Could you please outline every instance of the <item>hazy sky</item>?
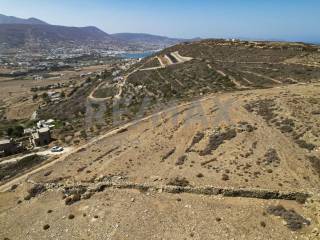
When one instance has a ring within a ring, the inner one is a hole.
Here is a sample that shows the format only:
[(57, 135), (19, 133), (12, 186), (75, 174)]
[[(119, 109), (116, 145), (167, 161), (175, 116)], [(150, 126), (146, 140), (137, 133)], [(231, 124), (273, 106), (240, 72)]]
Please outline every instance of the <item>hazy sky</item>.
[(141, 32), (186, 38), (199, 37), (236, 37), (262, 39), (272, 39), (320, 42), (320, 0), (194, 0), (0, 0), (0, 13), (21, 17), (36, 17), (55, 25), (82, 26), (97, 26), (108, 33), (123, 32)]

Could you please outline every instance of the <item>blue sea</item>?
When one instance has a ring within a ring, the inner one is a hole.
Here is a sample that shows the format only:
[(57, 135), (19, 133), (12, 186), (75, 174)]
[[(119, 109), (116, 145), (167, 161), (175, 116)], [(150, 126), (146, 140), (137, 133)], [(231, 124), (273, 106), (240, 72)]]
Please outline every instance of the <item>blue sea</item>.
[(149, 52), (133, 53), (125, 53), (120, 55), (121, 58), (130, 59), (138, 59), (148, 57), (155, 53), (154, 51), (147, 51)]

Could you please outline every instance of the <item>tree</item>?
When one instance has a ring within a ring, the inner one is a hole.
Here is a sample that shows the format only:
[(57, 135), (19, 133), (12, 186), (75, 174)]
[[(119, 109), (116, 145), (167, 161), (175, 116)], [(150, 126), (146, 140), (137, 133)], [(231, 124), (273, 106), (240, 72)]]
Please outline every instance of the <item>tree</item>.
[(34, 94), (32, 98), (32, 99), (34, 102), (37, 98), (38, 100), (38, 94)]
[(50, 102), (50, 99), (47, 93), (45, 91), (42, 95), (42, 99), (46, 102), (48, 102), (46, 103)]
[(8, 136), (12, 136), (14, 131), (12, 127), (8, 128), (6, 131)]
[(9, 137), (13, 137), (17, 138), (22, 137), (24, 133), (24, 128), (20, 125), (16, 125), (18, 126), (11, 127), (7, 129), (7, 134)]

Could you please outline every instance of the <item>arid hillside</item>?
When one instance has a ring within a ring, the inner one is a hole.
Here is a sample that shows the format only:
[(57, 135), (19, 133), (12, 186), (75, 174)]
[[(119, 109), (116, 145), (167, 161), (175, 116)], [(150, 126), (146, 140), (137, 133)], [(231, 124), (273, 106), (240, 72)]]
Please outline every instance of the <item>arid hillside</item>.
[[(141, 62), (122, 74), (122, 81), (118, 83), (104, 82), (100, 84), (106, 89), (110, 86), (119, 91), (113, 91), (105, 98), (90, 94), (88, 101), (101, 104), (110, 104), (111, 100), (126, 101), (122, 104), (131, 110), (124, 113), (126, 122), (76, 147), (68, 153), (55, 157), (29, 172), (2, 184), (0, 188), (0, 239), (182, 239), (269, 239), (280, 240), (305, 239), (320, 240), (320, 142), (319, 138), (320, 122), (320, 70), (317, 47), (301, 44), (266, 43), (213, 41), (209, 40), (188, 44), (181, 44), (163, 51)], [(146, 112), (138, 119), (134, 117), (146, 97), (150, 99)], [(99, 90), (99, 85), (93, 92)]]
[(124, 99), (130, 99), (132, 104), (141, 104), (146, 96), (159, 102), (166, 102), (199, 97), (209, 93), (227, 92), (261, 88), (269, 88), (282, 85), (317, 82), (320, 77), (319, 65), (320, 52), (320, 48), (317, 46), (302, 44), (269, 42), (235, 42), (220, 40), (206, 40), (204, 41), (189, 43), (183, 43), (167, 49), (150, 58), (146, 59), (140, 63), (140, 70), (130, 75), (122, 93)]

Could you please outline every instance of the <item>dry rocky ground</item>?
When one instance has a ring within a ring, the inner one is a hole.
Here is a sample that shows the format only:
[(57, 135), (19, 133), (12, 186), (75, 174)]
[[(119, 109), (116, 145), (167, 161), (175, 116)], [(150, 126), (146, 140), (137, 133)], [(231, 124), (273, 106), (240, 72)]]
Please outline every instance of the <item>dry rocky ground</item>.
[[(0, 211), (1, 237), (11, 239), (306, 239), (319, 239), (319, 158), (317, 137), (312, 134), (318, 132), (318, 115), (313, 113), (317, 107), (306, 103), (318, 96), (320, 85), (296, 85), (280, 87), (269, 90), (252, 90), (235, 93), (213, 95), (200, 101), (184, 105), (119, 131), (112, 136), (103, 139), (69, 156), (64, 160), (36, 173), (14, 186), (11, 191), (1, 194)], [(282, 131), (281, 119), (292, 119), (295, 124), (288, 124), (293, 131)], [(298, 134), (300, 139), (315, 147), (311, 149), (299, 144), (294, 133)], [(302, 98), (295, 106), (294, 98)]]
[[(320, 86), (318, 76), (319, 70), (315, 65), (312, 70), (312, 81), (308, 82), (304, 75), (301, 79), (302, 84), (290, 84), (270, 82), (268, 88), (248, 86), (240, 88), (233, 83), (239, 81), (238, 75), (220, 76), (208, 85), (211, 93), (191, 102), (187, 85), (192, 78), (178, 78), (179, 68), (189, 69), (190, 64), (204, 70), (203, 65), (191, 62), (155, 73), (167, 75), (166, 71), (171, 71), (173, 78), (164, 78), (179, 85), (178, 80), (182, 82), (181, 91), (184, 103), (114, 131), (105, 137), (101, 137), (50, 164), (26, 176), (0, 186), (0, 239), (251, 239), (307, 239), (320, 240), (320, 155), (319, 128)], [(192, 50), (174, 46), (182, 55), (197, 58), (195, 52), (204, 56), (203, 49), (195, 44)], [(139, 84), (137, 75), (143, 80), (143, 74), (155, 74), (139, 72), (128, 80), (128, 84)], [(240, 72), (241, 53), (234, 55), (234, 69)], [(282, 62), (297, 55), (289, 51), (276, 58)], [(215, 70), (213, 75), (199, 71), (194, 73), (214, 77), (220, 74)], [(145, 88), (154, 91), (156, 86), (147, 82)], [(165, 92), (166, 86), (160, 84), (159, 95)], [(253, 59), (257, 50), (253, 48), (250, 53)], [(266, 56), (273, 51), (266, 48)], [(208, 60), (205, 65), (215, 66)], [(262, 77), (256, 77), (257, 81), (263, 82)], [(224, 51), (207, 51), (218, 54)], [(204, 41), (210, 48), (217, 48)], [(199, 79), (202, 85), (207, 81)], [(256, 71), (263, 68), (256, 66)], [(283, 71), (289, 71), (286, 66)]]

